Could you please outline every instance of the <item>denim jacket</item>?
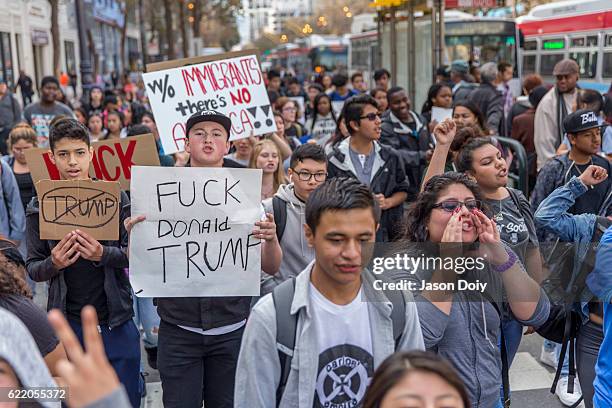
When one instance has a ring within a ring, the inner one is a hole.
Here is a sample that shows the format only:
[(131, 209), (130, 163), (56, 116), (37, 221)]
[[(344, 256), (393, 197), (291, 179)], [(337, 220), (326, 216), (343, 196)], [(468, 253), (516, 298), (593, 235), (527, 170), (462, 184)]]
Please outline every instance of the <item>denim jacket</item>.
[(24, 239), (25, 225), (25, 214), (20, 195), (19, 189), (15, 178), (11, 168), (4, 160), (0, 160), (0, 234), (11, 240), (20, 241)]
[[(578, 273), (586, 255), (587, 255), (594, 231), (597, 215), (589, 213), (574, 215), (567, 212), (573, 206), (577, 198), (589, 190), (577, 177), (572, 177), (568, 183), (556, 189), (545, 199), (540, 204), (535, 214), (535, 220), (536, 226), (556, 235), (561, 242), (574, 242), (578, 245), (577, 256), (574, 263), (574, 276)], [(587, 322), (589, 314), (588, 302), (581, 302), (581, 312), (583, 315), (583, 322)]]

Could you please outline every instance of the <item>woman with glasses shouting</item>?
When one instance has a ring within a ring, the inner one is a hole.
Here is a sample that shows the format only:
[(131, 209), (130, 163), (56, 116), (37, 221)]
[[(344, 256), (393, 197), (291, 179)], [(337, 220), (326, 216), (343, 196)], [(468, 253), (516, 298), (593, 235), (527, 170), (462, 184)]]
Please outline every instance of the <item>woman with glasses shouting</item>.
[(375, 99), (365, 93), (350, 98), (346, 101), (343, 109), (344, 119), (350, 135), (332, 148), (329, 158), (329, 177), (336, 177), (340, 176), (357, 178), (361, 182), (369, 186), (375, 196), (382, 211), (380, 223), (376, 238), (376, 242), (385, 242), (392, 241), (400, 237), (403, 214), (403, 204), (411, 190), (401, 158), (396, 150), (390, 147), (379, 143), (382, 122), (378, 110), (378, 105)]
[[(508, 165), (493, 139), (489, 137), (478, 137), (468, 141), (456, 154), (454, 163), (457, 170), (473, 178), (480, 188), (500, 234), (500, 239), (514, 251), (530, 276), (534, 278), (538, 283), (542, 281), (542, 263), (533, 215), (529, 202), (520, 191), (506, 186), (508, 182)], [(435, 127), (434, 132), (437, 142), (424, 182), (434, 175), (443, 173), (444, 165), (441, 160), (446, 158), (456, 132), (456, 124), (448, 119)], [(522, 326), (508, 309), (508, 305), (504, 303), (504, 316), (502, 324), (508, 352), (508, 364), (511, 364), (520, 344), (522, 336)]]
[(496, 408), (504, 406), (500, 398), (500, 391), (508, 366), (503, 360), (505, 348), (501, 352), (498, 343), (503, 315), (499, 306), (503, 301), (508, 302), (509, 309), (518, 321), (525, 325), (539, 326), (547, 320), (550, 307), (548, 299), (537, 284), (525, 271), (515, 252), (502, 242), (496, 221), (489, 218), (485, 196), (474, 180), (463, 173), (450, 172), (431, 177), (407, 212), (403, 250), (411, 246), (420, 252), (428, 251), (417, 269), (397, 274), (396, 279), (414, 281), (415, 297), (426, 347), (451, 362), (465, 384), (473, 407)]

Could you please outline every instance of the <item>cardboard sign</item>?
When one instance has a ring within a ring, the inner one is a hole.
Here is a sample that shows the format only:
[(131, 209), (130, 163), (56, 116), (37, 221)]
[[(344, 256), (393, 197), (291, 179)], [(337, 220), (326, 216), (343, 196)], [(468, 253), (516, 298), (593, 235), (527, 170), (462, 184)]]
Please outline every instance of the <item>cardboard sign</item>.
[(43, 180), (36, 183), (39, 199), (39, 226), (41, 239), (60, 240), (68, 233), (76, 229), (80, 229), (91, 235), (98, 240), (119, 240), (120, 190), (120, 185), (116, 182), (95, 181), (87, 180), (62, 180), (58, 181), (50, 180)]
[(256, 52), (252, 50), (211, 56), (170, 61), (149, 66), (149, 72), (143, 74), (146, 92), (157, 123), (164, 152), (168, 154), (183, 151), (186, 134), (185, 123), (192, 114), (205, 110), (218, 111), (230, 117), (232, 122), (230, 140), (237, 139), (277, 131), (266, 88)]
[(146, 220), (135, 225), (130, 234), (130, 280), (136, 296), (146, 297), (255, 296), (259, 294), (261, 262), (260, 241), (251, 235), (255, 224), (263, 216), (260, 202), (262, 171), (250, 169), (146, 167), (135, 166), (132, 170), (131, 216), (146, 215)]
[[(156, 143), (153, 134), (147, 134), (127, 138), (98, 141), (93, 143), (94, 153), (89, 173), (90, 177), (108, 181), (119, 181), (122, 190), (130, 190), (131, 169), (132, 165), (155, 166), (160, 165)], [(59, 180), (60, 176), (56, 166), (51, 160), (49, 149), (36, 148), (25, 150), (26, 159), (34, 182), (45, 180)]]

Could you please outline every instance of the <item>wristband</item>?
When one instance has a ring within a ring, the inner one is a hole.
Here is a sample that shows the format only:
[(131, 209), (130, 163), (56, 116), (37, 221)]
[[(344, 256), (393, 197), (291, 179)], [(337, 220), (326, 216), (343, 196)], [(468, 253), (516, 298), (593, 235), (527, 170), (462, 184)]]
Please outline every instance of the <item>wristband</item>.
[(491, 264), (492, 269), (496, 272), (501, 273), (505, 272), (506, 271), (512, 267), (516, 262), (518, 258), (514, 252), (510, 250), (506, 249), (506, 251), (509, 257), (507, 261), (504, 263), (500, 265), (495, 265)]

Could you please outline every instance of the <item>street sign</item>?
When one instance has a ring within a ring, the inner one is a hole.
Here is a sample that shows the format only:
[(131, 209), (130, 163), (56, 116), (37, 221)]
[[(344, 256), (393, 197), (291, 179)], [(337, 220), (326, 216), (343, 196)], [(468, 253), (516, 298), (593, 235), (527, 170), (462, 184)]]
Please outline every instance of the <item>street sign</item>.
[(458, 8), (492, 8), (497, 7), (497, 0), (445, 0), (445, 8), (449, 9)]

